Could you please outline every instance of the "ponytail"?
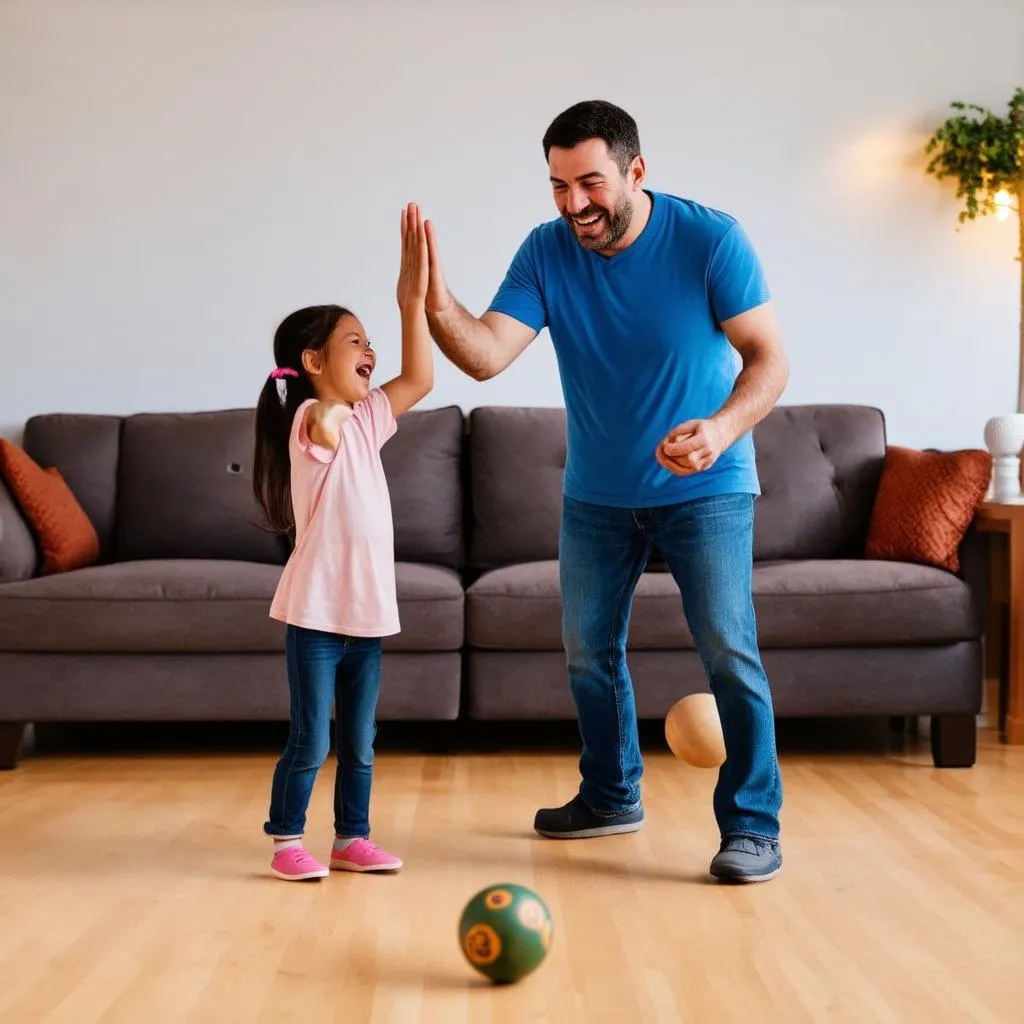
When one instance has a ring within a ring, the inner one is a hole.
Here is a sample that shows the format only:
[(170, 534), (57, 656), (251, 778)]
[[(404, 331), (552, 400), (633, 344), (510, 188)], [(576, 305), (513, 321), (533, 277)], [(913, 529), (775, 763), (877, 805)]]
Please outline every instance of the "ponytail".
[(295, 414), (302, 403), (316, 397), (313, 385), (302, 364), (302, 354), (306, 349), (319, 350), (325, 346), (340, 318), (348, 312), (340, 306), (312, 306), (293, 312), (278, 327), (274, 340), (275, 368), (264, 383), (256, 406), (253, 469), (254, 494), (271, 530), (283, 534), (293, 534), (295, 524), (291, 499), (289, 441)]
[(295, 527), (291, 503), (289, 439), (295, 414), (302, 402), (314, 396), (308, 378), (303, 374), (281, 387), (279, 382), (284, 379), (268, 377), (260, 394), (256, 408), (253, 482), (255, 495), (271, 529), (279, 533), (288, 533)]

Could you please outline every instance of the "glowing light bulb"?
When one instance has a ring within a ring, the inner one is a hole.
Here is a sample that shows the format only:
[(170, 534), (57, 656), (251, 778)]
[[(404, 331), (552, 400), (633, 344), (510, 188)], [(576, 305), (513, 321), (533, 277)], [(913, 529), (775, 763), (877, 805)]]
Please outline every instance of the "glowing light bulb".
[(1006, 220), (1010, 212), (1010, 193), (1005, 189), (1000, 189), (995, 194), (993, 198), (996, 209), (994, 214), (998, 220)]

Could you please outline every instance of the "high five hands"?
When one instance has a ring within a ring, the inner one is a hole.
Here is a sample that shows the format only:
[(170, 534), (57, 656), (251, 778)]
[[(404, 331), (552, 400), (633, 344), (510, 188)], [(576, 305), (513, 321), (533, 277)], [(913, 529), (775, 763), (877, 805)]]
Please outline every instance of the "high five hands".
[(413, 309), (422, 307), (427, 297), (429, 276), (428, 263), (427, 233), (431, 223), (423, 220), (418, 205), (411, 203), (401, 212), (401, 260), (396, 292), (396, 297), (400, 309)]
[(441, 312), (449, 305), (450, 298), (439, 255), (433, 222), (423, 218), (419, 206), (411, 202), (403, 209), (401, 218), (402, 256), (397, 292), (398, 306), (423, 304), (427, 312)]
[(447, 308), (450, 302), (450, 298), (438, 251), (437, 242), (433, 224), (428, 221), (426, 235), (429, 271), (429, 283), (426, 301), (426, 308), (428, 312), (433, 313), (441, 312)]

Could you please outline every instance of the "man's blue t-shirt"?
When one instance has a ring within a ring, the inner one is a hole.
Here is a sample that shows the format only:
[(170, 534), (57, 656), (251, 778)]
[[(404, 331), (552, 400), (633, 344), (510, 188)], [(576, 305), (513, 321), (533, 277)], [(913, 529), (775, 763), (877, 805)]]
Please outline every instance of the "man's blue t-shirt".
[(590, 503), (631, 508), (653, 507), (726, 492), (760, 493), (752, 437), (749, 433), (724, 452), (710, 469), (686, 477), (667, 472), (655, 459), (657, 444), (678, 424), (716, 414), (731, 393), (740, 366), (736, 355), (719, 323), (769, 300), (769, 292), (757, 254), (735, 218), (691, 201), (661, 193), (649, 193), (654, 203), (642, 235), (626, 249), (608, 258), (581, 247), (562, 218), (537, 226), (521, 245), (490, 307), (537, 330), (549, 328), (558, 363), (566, 406), (568, 455), (563, 488), (569, 497)]

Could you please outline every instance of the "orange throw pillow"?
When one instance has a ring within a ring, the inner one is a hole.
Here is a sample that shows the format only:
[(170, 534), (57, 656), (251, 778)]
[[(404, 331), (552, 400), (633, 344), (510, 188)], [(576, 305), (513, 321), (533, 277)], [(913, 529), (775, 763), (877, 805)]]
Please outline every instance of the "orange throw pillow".
[(958, 549), (989, 486), (992, 463), (991, 453), (980, 449), (945, 452), (919, 451), (903, 447), (888, 446), (873, 509), (865, 553), (868, 558), (917, 562), (957, 572), (959, 568)]
[(65, 572), (95, 564), (99, 560), (100, 542), (95, 529), (66, 483), (54, 467), (43, 469), (23, 450), (5, 439), (0, 439), (0, 473), (20, 506), (39, 543), (42, 554), (41, 574), (45, 575)]

